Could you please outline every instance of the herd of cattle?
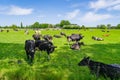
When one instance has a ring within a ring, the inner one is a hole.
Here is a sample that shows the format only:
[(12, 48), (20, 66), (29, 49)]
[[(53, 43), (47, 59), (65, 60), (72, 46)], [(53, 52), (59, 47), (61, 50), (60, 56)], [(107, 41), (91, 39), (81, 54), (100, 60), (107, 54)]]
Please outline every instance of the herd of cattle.
[(59, 36), (65, 36), (68, 42), (73, 41), (74, 41), (76, 42), (71, 45), (70, 46), (71, 49), (80, 49), (80, 46), (85, 44), (82, 42), (78, 42), (85, 36), (83, 36), (80, 34), (72, 34), (69, 36), (68, 37), (65, 33), (61, 32), (60, 35), (52, 35), (54, 36), (52, 37), (51, 35), (46, 35), (42, 36), (39, 32), (34, 32), (36, 33), (32, 35), (32, 36), (34, 40), (26, 40), (25, 43), (25, 49), (27, 57), (27, 59), (30, 59), (32, 63), (32, 60), (33, 62), (35, 52), (37, 49), (41, 51), (46, 51), (48, 55), (48, 59), (50, 59), (50, 53), (52, 53), (55, 49), (56, 48), (58, 47), (56, 46), (54, 46), (53, 42), (53, 38), (54, 37), (59, 38), (61, 37)]
[[(71, 49), (76, 50), (80, 50), (80, 48), (83, 44), (84, 46), (84, 42), (81, 42), (81, 40), (85, 37), (81, 34), (72, 34), (68, 36), (63, 32), (59, 32), (61, 33), (58, 35), (52, 35), (54, 36), (49, 35), (45, 35), (43, 36), (40, 31), (35, 31), (35, 35), (34, 33), (32, 36), (34, 40), (26, 40), (25, 43), (25, 49), (28, 61), (29, 59), (31, 63), (33, 62), (35, 53), (36, 50), (45, 51), (47, 52), (48, 56), (48, 61), (50, 58), (50, 53), (52, 53), (55, 49), (56, 48), (58, 47), (56, 46), (54, 46), (53, 41), (53, 37), (57, 38), (61, 38), (63, 36), (67, 39), (68, 43), (69, 44)], [(112, 80), (120, 80), (120, 65), (116, 64), (106, 64), (99, 62), (91, 60), (89, 57), (85, 57), (77, 64), (80, 66), (88, 66), (88, 69), (89, 67), (91, 73), (96, 75), (97, 79), (98, 79), (99, 76), (103, 76), (106, 80), (107, 78), (107, 77), (111, 79)], [(98, 41), (103, 41), (104, 39), (99, 37), (93, 36), (92, 35), (92, 39)], [(25, 34), (27, 34), (28, 36), (29, 32), (28, 30), (27, 30), (25, 30)], [(105, 36), (107, 37), (110, 35), (108, 34), (106, 34), (101, 36)], [(76, 43), (70, 44), (70, 43), (72, 41)], [(3, 30), (0, 30), (0, 32), (3, 32)], [(9, 30), (5, 30), (8, 32), (9, 32)], [(102, 32), (104, 32), (103, 30)], [(109, 32), (108, 30), (107, 32)]]
[[(79, 41), (84, 38), (84, 36), (80, 34), (72, 34), (69, 36), (68, 37), (65, 33), (61, 32), (60, 35), (55, 35), (52, 37), (53, 36), (47, 35), (41, 36), (43, 35), (35, 33), (32, 37), (35, 39), (33, 40), (26, 40), (25, 44), (25, 48), (28, 60), (31, 56), (31, 62), (33, 61), (36, 48), (37, 48), (41, 51), (46, 51), (48, 55), (48, 59), (50, 59), (50, 53), (52, 53), (57, 46), (54, 46), (52, 41), (53, 37), (59, 38), (61, 38), (61, 36), (65, 36), (68, 42), (73, 41), (74, 41), (76, 42), (71, 45), (70, 46), (71, 49), (75, 49), (79, 50), (81, 45), (84, 45), (84, 43)], [(107, 78), (108, 77), (112, 80), (119, 80), (120, 78), (120, 65), (110, 64), (106, 64), (99, 62), (94, 61), (89, 59), (89, 57), (85, 57), (77, 64), (80, 66), (88, 66), (92, 74), (95, 74), (97, 78), (97, 80), (99, 76), (103, 76), (106, 80)], [(94, 40), (101, 41), (105, 39), (103, 39), (98, 37), (92, 36), (92, 39)], [(45, 40), (41, 40), (42, 37)]]

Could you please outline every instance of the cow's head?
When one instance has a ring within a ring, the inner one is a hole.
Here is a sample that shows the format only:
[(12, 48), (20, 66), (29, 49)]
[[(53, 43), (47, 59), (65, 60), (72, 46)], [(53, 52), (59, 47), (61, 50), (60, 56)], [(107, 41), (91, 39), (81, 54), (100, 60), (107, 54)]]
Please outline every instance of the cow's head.
[(52, 53), (55, 49), (56, 48), (58, 47), (56, 46), (51, 45), (50, 47), (49, 45), (49, 53)]
[(89, 57), (85, 57), (77, 64), (80, 66), (84, 66), (88, 65), (90, 60)]
[(69, 36), (67, 36), (67, 41), (71, 41), (71, 37)]
[(34, 42), (30, 44), (32, 45), (29, 46), (29, 52), (31, 53), (35, 53), (35, 43)]
[(38, 34), (33, 34), (33, 36), (31, 36), (35, 39), (33, 40), (40, 40), (40, 35)]

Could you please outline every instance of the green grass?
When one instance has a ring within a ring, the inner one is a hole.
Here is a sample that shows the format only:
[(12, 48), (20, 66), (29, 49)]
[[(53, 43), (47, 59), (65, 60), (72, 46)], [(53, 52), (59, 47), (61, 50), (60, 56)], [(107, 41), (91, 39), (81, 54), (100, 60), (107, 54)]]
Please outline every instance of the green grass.
[[(61, 31), (67, 33), (65, 34), (69, 35), (72, 33), (80, 33), (84, 35), (85, 36), (83, 40), (80, 41), (83, 41), (85, 44), (85, 46), (82, 46), (80, 50), (72, 50), (70, 49), (66, 39), (65, 37), (59, 38), (60, 39), (54, 38), (53, 41), (54, 45), (57, 46), (57, 47), (53, 53), (51, 55), (51, 59), (49, 62), (47, 59), (47, 54), (44, 52), (43, 51), (40, 57), (40, 51), (36, 51), (34, 62), (31, 66), (26, 59), (26, 55), (25, 53), (24, 46), (25, 40), (30, 39), (32, 39), (32, 34), (35, 32), (32, 30), (30, 30), (30, 34), (28, 35), (24, 34), (24, 30), (21, 30), (17, 32), (15, 32), (12, 30), (8, 33), (4, 31), (5, 32), (0, 32), (0, 80), (96, 80), (96, 78), (94, 75), (90, 74), (88, 67), (81, 67), (77, 65), (80, 60), (85, 56), (90, 56), (92, 60), (98, 61), (101, 62), (108, 64), (114, 64), (112, 63), (120, 64), (120, 40), (119, 33), (120, 35), (120, 30), (110, 30), (110, 32), (109, 33), (105, 32), (101, 32), (101, 30), (91, 30), (93, 31), (87, 30), (88, 31), (80, 30), (58, 30), (60, 31), (54, 30), (42, 30), (42, 34), (51, 34), (49, 35), (59, 34)], [(96, 36), (104, 38), (104, 41), (95, 41), (91, 39), (91, 36)], [(110, 34), (110, 36), (108, 37), (103, 37), (102, 35), (104, 34)], [(98, 79), (101, 80), (105, 80), (102, 77)]]

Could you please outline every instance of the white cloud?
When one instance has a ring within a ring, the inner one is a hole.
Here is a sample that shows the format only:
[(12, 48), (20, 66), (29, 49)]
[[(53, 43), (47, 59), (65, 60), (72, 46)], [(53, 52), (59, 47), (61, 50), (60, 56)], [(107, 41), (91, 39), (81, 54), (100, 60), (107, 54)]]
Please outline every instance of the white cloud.
[(40, 18), (45, 18), (47, 16), (43, 15), (40, 15), (36, 17)]
[(94, 22), (102, 21), (113, 17), (109, 14), (97, 14), (93, 12), (89, 12), (87, 13), (82, 17), (82, 21), (87, 23)]
[(66, 13), (66, 16), (64, 16), (68, 19), (73, 19), (77, 17), (77, 15), (81, 12), (79, 11), (81, 10), (77, 9), (71, 12)]
[(61, 14), (57, 14), (57, 17), (62, 17), (62, 15)]
[(90, 8), (97, 10), (102, 9), (113, 10), (117, 10), (119, 9), (114, 9), (114, 7), (120, 5), (120, 0), (96, 0), (98, 1), (90, 2), (89, 6), (90, 4)]
[(118, 5), (108, 8), (108, 10), (120, 10), (120, 5)]
[(16, 6), (3, 6), (5, 7), (0, 7), (0, 13), (8, 15), (28, 15), (32, 13), (33, 9), (29, 8), (23, 8)]
[(15, 6), (11, 6), (11, 7), (8, 13), (10, 15), (28, 15), (32, 13), (33, 9), (22, 8)]

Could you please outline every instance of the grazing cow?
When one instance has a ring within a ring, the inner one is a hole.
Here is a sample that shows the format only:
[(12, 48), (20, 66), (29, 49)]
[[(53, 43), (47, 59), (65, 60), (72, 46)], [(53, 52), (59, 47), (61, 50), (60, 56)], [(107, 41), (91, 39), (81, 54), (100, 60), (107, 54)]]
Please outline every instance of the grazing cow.
[(105, 32), (105, 30), (100, 30), (103, 32)]
[(52, 53), (56, 47), (56, 46), (53, 45), (53, 43), (45, 40), (36, 40), (35, 43), (36, 47), (38, 47), (40, 51), (46, 51), (48, 55), (48, 59), (50, 59), (50, 53)]
[(32, 36), (34, 40), (40, 40), (41, 35), (39, 34), (33, 34)]
[(67, 40), (70, 41), (76, 41), (77, 42), (81, 40), (81, 38), (82, 40), (84, 36), (83, 36), (80, 34), (72, 34), (71, 36), (67, 36)]
[(7, 33), (9, 32), (8, 28), (7, 31), (6, 29)]
[(53, 35), (53, 37), (57, 38), (61, 38), (61, 36), (59, 35)]
[(1, 29), (0, 32), (3, 32), (5, 30)]
[(31, 62), (33, 62), (35, 51), (35, 44), (34, 40), (26, 40), (25, 43), (25, 49), (28, 61), (30, 58)]
[(101, 41), (105, 40), (103, 38), (99, 38), (99, 37), (92, 36), (93, 41), (94, 40)]
[(99, 62), (94, 61), (89, 59), (89, 57), (86, 58), (85, 56), (78, 64), (80, 66), (88, 66), (92, 74), (93, 72), (97, 77), (98, 79), (99, 76), (103, 76), (105, 78), (109, 77), (111, 80), (120, 80), (120, 68), (118, 67), (117, 67), (110, 65)]
[(60, 32), (60, 35), (62, 35), (66, 37), (66, 34), (64, 32)]
[(52, 42), (52, 38), (53, 40), (52, 36), (48, 35), (44, 35), (43, 38), (44, 40)]
[(84, 44), (83, 42), (77, 42), (73, 44), (70, 46), (71, 49), (76, 50), (80, 50), (81, 45), (85, 45)]

